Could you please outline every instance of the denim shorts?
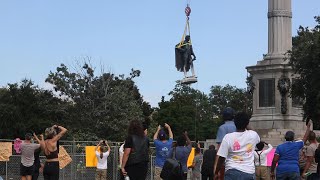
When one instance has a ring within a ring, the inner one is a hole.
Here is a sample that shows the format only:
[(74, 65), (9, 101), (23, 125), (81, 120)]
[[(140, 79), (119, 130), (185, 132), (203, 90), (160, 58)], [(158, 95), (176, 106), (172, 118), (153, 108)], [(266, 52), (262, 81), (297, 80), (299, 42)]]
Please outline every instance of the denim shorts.
[(224, 176), (224, 180), (255, 180), (255, 173), (251, 174), (247, 173), (234, 169), (230, 169), (226, 171)]

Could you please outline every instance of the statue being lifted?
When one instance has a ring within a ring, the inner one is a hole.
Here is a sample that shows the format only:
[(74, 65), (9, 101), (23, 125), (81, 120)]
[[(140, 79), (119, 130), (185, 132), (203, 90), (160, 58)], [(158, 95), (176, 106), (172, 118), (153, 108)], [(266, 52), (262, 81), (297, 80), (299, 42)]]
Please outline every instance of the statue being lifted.
[[(183, 72), (184, 72), (184, 76), (185, 78), (180, 82), (185, 83), (193, 83), (197, 81), (197, 77), (196, 77), (194, 68), (193, 63), (194, 60), (196, 60), (196, 57), (193, 51), (193, 50), (190, 37), (191, 36), (187, 35), (185, 36), (185, 40), (176, 45), (175, 49), (176, 61), (176, 67), (178, 71)], [(187, 74), (187, 72), (191, 69), (192, 76), (188, 77)]]
[[(189, 18), (191, 11), (189, 4), (188, 3), (185, 9), (186, 19), (186, 23), (183, 35), (181, 39), (180, 43), (175, 46), (175, 53), (176, 67), (178, 71), (183, 72), (184, 72), (184, 77), (185, 78), (180, 81), (182, 84), (189, 84), (197, 82), (197, 78), (195, 74), (193, 63), (194, 60), (196, 60), (196, 57), (193, 51), (192, 45), (190, 37), (190, 31)], [(187, 73), (191, 68), (192, 76), (187, 77)]]

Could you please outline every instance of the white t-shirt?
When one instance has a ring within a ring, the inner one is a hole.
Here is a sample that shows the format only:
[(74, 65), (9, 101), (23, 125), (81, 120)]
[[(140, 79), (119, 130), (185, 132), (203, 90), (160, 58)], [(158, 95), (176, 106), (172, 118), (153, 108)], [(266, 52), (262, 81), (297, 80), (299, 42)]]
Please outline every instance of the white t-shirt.
[[(120, 161), (122, 159), (124, 152), (124, 144), (122, 144), (119, 149), (119, 155)], [(122, 163), (122, 162), (123, 161), (119, 162), (120, 168)]]
[(254, 158), (254, 151), (256, 144), (260, 142), (260, 138), (258, 134), (254, 131), (250, 130), (246, 130), (243, 132), (236, 132), (230, 133), (225, 135), (223, 139), (218, 152), (217, 155), (226, 158), (226, 162), (225, 165), (226, 171), (230, 169), (235, 169), (246, 173), (253, 174), (255, 173)]
[(103, 157), (101, 160), (100, 156), (100, 152), (98, 151), (94, 152), (96, 153), (96, 156), (98, 160), (97, 169), (101, 169), (102, 170), (107, 169), (107, 158), (109, 155), (109, 151), (103, 153)]
[(119, 149), (119, 155), (122, 157), (124, 153), (124, 144), (122, 144)]
[(260, 162), (261, 162), (260, 166), (267, 166), (267, 156), (268, 154), (273, 148), (271, 144), (268, 144), (268, 149), (260, 151), (254, 151), (254, 155), (255, 163), (256, 166), (259, 166), (259, 155), (257, 154), (260, 154)]

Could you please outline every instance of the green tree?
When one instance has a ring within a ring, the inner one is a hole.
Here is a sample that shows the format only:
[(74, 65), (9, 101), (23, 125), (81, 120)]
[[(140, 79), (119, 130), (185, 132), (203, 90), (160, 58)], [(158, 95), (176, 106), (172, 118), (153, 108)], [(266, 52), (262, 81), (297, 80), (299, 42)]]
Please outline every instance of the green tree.
[(213, 109), (214, 115), (219, 116), (220, 116), (225, 107), (231, 107), (236, 111), (243, 111), (249, 113), (247, 114), (252, 114), (252, 95), (246, 91), (246, 89), (237, 88), (228, 84), (225, 86), (216, 85), (211, 87), (209, 95), (211, 105)]
[(169, 101), (165, 101), (163, 96), (162, 100), (159, 104), (159, 108), (156, 113), (154, 118), (159, 124), (163, 124), (166, 122), (171, 126), (174, 133), (175, 137), (180, 136), (186, 129), (191, 139), (196, 140), (204, 140), (209, 138), (213, 138), (216, 133), (217, 124), (213, 116), (212, 110), (210, 105), (208, 96), (205, 94), (186, 85), (182, 85), (178, 83), (173, 90), (169, 93), (170, 99)]
[(41, 89), (37, 86), (35, 86), (31, 80), (23, 79), (19, 86), (19, 83), (10, 84), (5, 88), (0, 88), (0, 125), (1, 129), (0, 136), (2, 138), (7, 138), (11, 139), (17, 137), (23, 138), (25, 133), (33, 131), (37, 133), (42, 133), (45, 127), (48, 127), (56, 123), (63, 123), (61, 118), (66, 112), (66, 102), (56, 97), (49, 91)]
[[(129, 78), (122, 75), (117, 76), (111, 73), (107, 73), (103, 72), (99, 75), (95, 75), (95, 70), (89, 63), (85, 63), (79, 69), (72, 73), (69, 68), (63, 64), (56, 68), (56, 72), (50, 72), (46, 81), (54, 86), (55, 91), (59, 93), (60, 96), (73, 102), (73, 106), (69, 110), (70, 114), (66, 117), (72, 125), (70, 128), (73, 136), (79, 138), (86, 138), (87, 140), (99, 138), (107, 138), (113, 140), (123, 140), (125, 136), (129, 121), (133, 119), (140, 119), (142, 121), (150, 116), (152, 110), (149, 104), (143, 100), (133, 79), (140, 76), (140, 71), (132, 69)], [(92, 135), (88, 137), (88, 133)]]
[(292, 84), (291, 93), (292, 97), (300, 98), (305, 100), (303, 104), (304, 114), (305, 119), (312, 119), (319, 130), (320, 126), (320, 70), (319, 72), (320, 64), (320, 16), (314, 18), (318, 24), (313, 28), (305, 28), (301, 26), (299, 27), (297, 36), (293, 37), (293, 44), (292, 49), (289, 53), (289, 64), (293, 68), (294, 72), (298, 75), (295, 79)]

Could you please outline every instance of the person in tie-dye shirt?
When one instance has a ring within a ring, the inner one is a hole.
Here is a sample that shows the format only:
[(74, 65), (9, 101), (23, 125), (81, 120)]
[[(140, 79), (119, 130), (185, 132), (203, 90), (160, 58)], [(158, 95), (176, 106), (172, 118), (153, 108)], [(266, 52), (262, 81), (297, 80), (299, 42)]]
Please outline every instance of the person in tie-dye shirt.
[(219, 172), (224, 162), (225, 162), (225, 169), (226, 171), (224, 175), (224, 180), (254, 180), (255, 178), (254, 152), (254, 147), (260, 142), (260, 138), (258, 134), (254, 131), (248, 129), (249, 117), (246, 113), (242, 112), (235, 115), (234, 121), (236, 128), (236, 132), (230, 133), (225, 135), (220, 146), (218, 153), (217, 166), (215, 172), (215, 179), (219, 179)]

